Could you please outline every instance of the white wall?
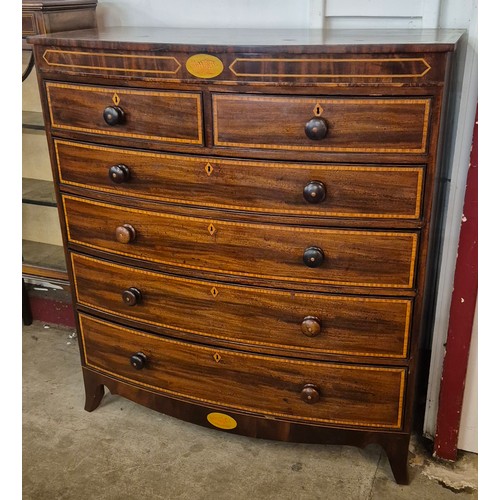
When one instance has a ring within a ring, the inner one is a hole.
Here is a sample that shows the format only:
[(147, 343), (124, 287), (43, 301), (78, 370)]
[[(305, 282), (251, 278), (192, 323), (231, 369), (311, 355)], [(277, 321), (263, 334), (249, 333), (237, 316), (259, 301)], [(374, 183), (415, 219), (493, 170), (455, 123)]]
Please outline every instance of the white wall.
[(478, 452), (478, 365), (477, 361), (478, 355), (478, 331), (477, 308), (476, 308), (470, 350), (463, 404), (463, 409), (461, 417), (460, 428), (458, 439), (458, 448), (464, 450)]
[(326, 20), (325, 26), (332, 28), (353, 29), (365, 28), (369, 29), (374, 28), (386, 29), (391, 28), (397, 29), (402, 28), (436, 28), (438, 24), (440, 0), (353, 0), (349, 1), (341, 0), (326, 0), (325, 10)]
[(225, 27), (270, 28), (306, 28), (309, 24), (309, 2), (302, 0), (188, 0), (181, 1), (175, 0), (98, 0), (98, 20), (99, 26), (152, 26), (221, 28)]

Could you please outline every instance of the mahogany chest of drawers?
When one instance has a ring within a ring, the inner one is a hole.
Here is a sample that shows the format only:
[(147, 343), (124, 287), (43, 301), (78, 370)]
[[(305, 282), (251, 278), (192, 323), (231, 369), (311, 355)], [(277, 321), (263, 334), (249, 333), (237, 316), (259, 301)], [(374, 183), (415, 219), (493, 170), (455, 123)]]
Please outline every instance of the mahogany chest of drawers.
[(384, 446), (397, 482), (407, 482), (407, 460), (420, 340), (429, 323), (439, 210), (440, 135), (446, 121), (444, 107), (452, 57), (460, 32), (371, 32), (129, 29), (118, 28), (33, 37), (37, 67), (77, 321), (86, 395), (85, 410), (92, 411), (100, 404), (104, 388), (151, 408), (202, 425), (249, 436), (292, 441)]

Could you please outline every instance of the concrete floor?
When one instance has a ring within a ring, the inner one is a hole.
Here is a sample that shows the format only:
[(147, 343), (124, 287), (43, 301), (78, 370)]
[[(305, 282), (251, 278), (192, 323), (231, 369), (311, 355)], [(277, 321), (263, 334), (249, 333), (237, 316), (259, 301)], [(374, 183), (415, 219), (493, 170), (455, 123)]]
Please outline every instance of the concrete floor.
[(247, 500), (380, 499), (457, 500), (477, 498), (477, 455), (467, 453), (453, 466), (441, 465), (432, 460), (418, 443), (414, 441), (410, 461), (410, 486), (399, 486), (394, 483), (386, 456), (378, 446), (370, 446), (363, 450), (345, 446), (310, 445), (273, 442), (242, 437), (200, 427), (163, 415), (107, 393), (100, 407), (91, 414), (83, 410), (84, 397), (77, 342), (73, 331), (36, 322), (23, 328), (23, 498), (37, 500), (61, 499), (124, 500), (132, 499)]

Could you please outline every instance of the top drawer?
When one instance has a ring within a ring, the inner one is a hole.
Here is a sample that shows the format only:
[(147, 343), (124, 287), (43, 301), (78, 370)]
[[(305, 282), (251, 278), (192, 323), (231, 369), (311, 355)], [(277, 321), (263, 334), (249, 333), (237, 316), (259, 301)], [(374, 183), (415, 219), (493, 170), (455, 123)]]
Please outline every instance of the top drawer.
[(124, 88), (97, 87), (49, 82), (46, 86), (50, 117), (50, 124), (53, 129), (65, 130), (129, 138), (135, 138), (173, 143), (203, 145), (201, 93), (192, 92), (179, 92), (123, 89)]
[(428, 134), (431, 102), (431, 98), (345, 98), (265, 96), (230, 94), (213, 94), (214, 131), (214, 146), (247, 147), (262, 149), (278, 149), (348, 153), (397, 153), (424, 154), (427, 150)]
[(22, 15), (22, 36), (24, 37), (30, 35), (36, 34), (36, 27), (35, 14), (32, 12), (23, 12)]

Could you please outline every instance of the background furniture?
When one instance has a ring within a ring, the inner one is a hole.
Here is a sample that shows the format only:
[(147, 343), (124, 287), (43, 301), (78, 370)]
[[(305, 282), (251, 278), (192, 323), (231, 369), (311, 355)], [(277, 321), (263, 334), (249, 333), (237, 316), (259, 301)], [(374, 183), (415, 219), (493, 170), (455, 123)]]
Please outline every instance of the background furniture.
[(96, 0), (22, 0), (23, 96), (23, 190), (23, 274), (28, 276), (68, 281), (58, 222), (55, 196), (46, 141), (38, 87), (35, 72), (32, 72), (34, 59), (31, 46), (26, 40), (27, 36), (86, 28), (96, 27)]
[(22, 116), (23, 136), (23, 167), (22, 192), (23, 214), (23, 264), (22, 307), (24, 324), (31, 324), (33, 317), (28, 289), (24, 278), (39, 280), (51, 280), (64, 285), (68, 283), (68, 279), (57, 213), (57, 207), (47, 148), (37, 80), (33, 70), (34, 60), (32, 46), (25, 40), (28, 36), (96, 26), (96, 0), (22, 0), (22, 56), (23, 106)]

